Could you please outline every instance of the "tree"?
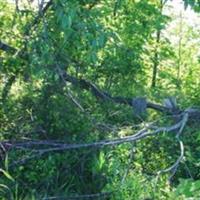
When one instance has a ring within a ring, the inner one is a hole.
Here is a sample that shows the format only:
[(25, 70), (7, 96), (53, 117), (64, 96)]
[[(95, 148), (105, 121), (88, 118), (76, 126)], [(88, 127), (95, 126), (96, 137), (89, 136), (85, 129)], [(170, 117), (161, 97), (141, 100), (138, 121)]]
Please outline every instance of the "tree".
[[(1, 76), (0, 139), (1, 174), (0, 195), (5, 199), (53, 199), (73, 198), (80, 199), (143, 199), (151, 197), (155, 199), (165, 195), (172, 199), (170, 192), (162, 192), (171, 189), (166, 183), (177, 183), (179, 177), (185, 178), (184, 169), (181, 168), (184, 163), (184, 155), (193, 151), (184, 150), (184, 146), (198, 147), (198, 140), (185, 140), (184, 131), (190, 130), (190, 124), (199, 120), (200, 112), (198, 108), (181, 107), (176, 103), (176, 99), (172, 97), (164, 99), (164, 103), (157, 103), (162, 99), (153, 91), (149, 91), (149, 83), (156, 86), (165, 87), (165, 80), (170, 82), (176, 68), (170, 77), (162, 77), (171, 61), (177, 65), (177, 59), (182, 60), (178, 63), (182, 72), (181, 63), (187, 62), (183, 52), (189, 53), (185, 47), (186, 36), (182, 35), (180, 44), (181, 52), (174, 46), (174, 51), (178, 56), (174, 58), (171, 47), (174, 43), (163, 34), (169, 18), (162, 13), (165, 1), (136, 1), (128, 0), (124, 1), (74, 0), (67, 1), (61, 0), (37, 1), (40, 3), (18, 1), (14, 3), (0, 0), (0, 26), (1, 38), (0, 42)], [(155, 180), (147, 180), (154, 174), (160, 185), (155, 194), (151, 186)], [(154, 65), (152, 82), (149, 78), (152, 72), (152, 65)], [(198, 174), (194, 171), (195, 178), (199, 178)], [(165, 91), (165, 96), (173, 91)], [(146, 192), (141, 186), (146, 184)], [(189, 86), (184, 85), (185, 92)], [(187, 76), (182, 80), (189, 81)], [(190, 62), (193, 70), (194, 63)]]

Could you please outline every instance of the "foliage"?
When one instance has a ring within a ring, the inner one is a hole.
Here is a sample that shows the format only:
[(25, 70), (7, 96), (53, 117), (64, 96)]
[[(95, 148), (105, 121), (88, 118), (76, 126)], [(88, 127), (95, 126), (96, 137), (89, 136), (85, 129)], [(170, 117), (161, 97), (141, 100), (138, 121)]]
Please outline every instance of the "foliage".
[[(116, 104), (112, 101), (105, 101), (96, 95), (94, 88), (88, 86), (84, 80), (88, 81), (92, 86), (97, 85), (103, 90), (119, 99), (121, 96), (130, 97), (144, 96), (156, 102), (161, 102), (165, 97), (176, 95), (181, 107), (185, 108), (190, 106), (199, 105), (199, 28), (188, 24), (181, 16), (174, 15), (167, 5), (169, 1), (151, 0), (131, 0), (117, 1), (107, 0), (103, 1), (95, 0), (54, 0), (42, 5), (42, 0), (39, 8), (34, 1), (19, 1), (17, 5), (10, 1), (0, 0), (0, 96), (0, 155), (0, 199), (47, 199), (53, 197), (60, 199), (82, 195), (100, 194), (99, 199), (105, 199), (101, 193), (109, 192), (109, 199), (118, 200), (125, 199), (174, 199), (199, 198), (199, 141), (200, 135), (198, 123), (191, 122), (185, 129), (181, 138), (184, 142), (185, 156), (172, 179), (169, 180), (170, 173), (160, 174), (156, 172), (167, 168), (175, 162), (180, 152), (175, 134), (163, 133), (135, 142), (100, 148), (87, 148), (53, 152), (42, 154), (43, 146), (36, 146), (34, 150), (29, 147), (12, 149), (11, 145), (4, 146), (5, 142), (13, 144), (17, 141), (56, 141), (69, 144), (82, 144), (128, 136), (136, 133), (153, 122), (162, 127), (172, 124), (179, 119), (160, 113), (149, 111), (141, 117), (136, 116), (130, 106), (123, 104)], [(155, 62), (155, 57), (158, 65), (157, 84), (155, 88), (150, 88), (152, 77), (152, 67)], [(186, 7), (191, 6), (198, 12), (199, 1), (184, 1)], [(71, 82), (66, 80), (66, 74), (74, 78)], [(170, 30), (170, 23), (175, 23), (174, 27)], [(160, 37), (158, 42), (156, 35), (160, 31)], [(165, 1), (162, 10), (159, 6)], [(168, 15), (164, 13), (165, 9), (169, 11)], [(6, 48), (3, 44), (7, 44), (11, 48)]]

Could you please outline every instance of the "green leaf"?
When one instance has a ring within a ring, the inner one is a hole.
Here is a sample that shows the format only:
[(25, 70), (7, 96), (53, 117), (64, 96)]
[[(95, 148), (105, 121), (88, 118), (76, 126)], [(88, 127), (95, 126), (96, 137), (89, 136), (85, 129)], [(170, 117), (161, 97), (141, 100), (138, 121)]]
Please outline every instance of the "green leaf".
[(5, 168), (7, 172), (8, 170), (8, 155), (6, 153), (5, 160)]
[(0, 173), (1, 171), (5, 177), (14, 182), (14, 180), (12, 176), (6, 171), (2, 169), (0, 169)]
[(9, 187), (3, 184), (0, 184), (0, 188), (7, 189), (5, 190), (10, 190)]

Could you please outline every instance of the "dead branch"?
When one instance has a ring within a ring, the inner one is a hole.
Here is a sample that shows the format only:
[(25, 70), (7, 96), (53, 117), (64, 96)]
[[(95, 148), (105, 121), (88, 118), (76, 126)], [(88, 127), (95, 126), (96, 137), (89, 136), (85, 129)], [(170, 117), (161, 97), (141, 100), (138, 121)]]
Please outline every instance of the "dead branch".
[(128, 143), (141, 140), (142, 139), (150, 136), (154, 136), (164, 132), (167, 133), (172, 132), (176, 132), (181, 129), (184, 119), (182, 119), (182, 120), (175, 124), (171, 126), (167, 127), (161, 127), (157, 128), (149, 126), (143, 129), (132, 135), (126, 136), (124, 137), (107, 140), (98, 141), (98, 142), (89, 143), (71, 144), (67, 144), (62, 142), (50, 141), (24, 141), (20, 142), (12, 141), (2, 141), (1, 144), (6, 149), (12, 150), (13, 149), (24, 151), (30, 150), (34, 155), (25, 158), (18, 161), (12, 163), (11, 166), (19, 165), (20, 164), (24, 164), (27, 162), (36, 158), (52, 152), (60, 152), (79, 149), (86, 148), (102, 148), (108, 146), (114, 146), (119, 145), (124, 143)]
[(163, 173), (172, 172), (173, 176), (174, 175), (178, 167), (184, 156), (184, 149), (183, 142), (181, 141), (179, 141), (180, 147), (181, 152), (179, 157), (178, 158), (175, 163), (166, 169), (161, 170), (157, 173), (159, 174)]
[[(83, 89), (91, 91), (92, 94), (97, 98), (105, 101), (108, 100), (109, 100), (115, 103), (128, 105), (132, 107), (133, 103), (133, 98), (128, 98), (119, 96), (115, 97), (114, 97), (108, 93), (100, 90), (96, 85), (84, 79), (78, 79), (70, 75), (63, 71), (62, 70), (62, 75), (67, 83), (68, 82), (72, 83), (72, 85), (77, 86)], [(169, 113), (171, 113), (171, 110), (164, 106), (150, 102), (147, 101), (146, 103), (146, 107), (152, 109), (162, 112)], [(180, 110), (179, 112), (181, 112)]]
[[(156, 135), (163, 132), (167, 133), (178, 130), (182, 124), (182, 121), (178, 122), (178, 123), (168, 127), (162, 127), (158, 128), (155, 130), (149, 130), (152, 128), (143, 129), (132, 135), (114, 139), (109, 140), (105, 140), (97, 142), (90, 143), (72, 144), (61, 143), (57, 143), (53, 141), (41, 141), (35, 142), (37, 141), (17, 142), (11, 142), (5, 141), (7, 142), (1, 142), (1, 144), (7, 147), (13, 148), (16, 149), (31, 149), (32, 151), (44, 153), (56, 151), (60, 151), (77, 149), (84, 148), (89, 148), (93, 147), (95, 148), (99, 148), (107, 146), (114, 146), (125, 143), (130, 142), (137, 141), (150, 136)], [(39, 149), (34, 147), (40, 146), (39, 147), (41, 148), (43, 144), (44, 147), (49, 146), (49, 148)]]
[[(70, 75), (63, 71), (62, 70), (62, 75), (64, 78), (66, 82), (70, 82), (73, 85), (89, 91), (98, 99), (100, 99), (104, 101), (111, 101), (115, 103), (122, 104), (124, 104), (132, 107), (133, 105), (133, 98), (132, 98), (117, 96), (118, 97), (114, 97), (108, 93), (101, 90), (94, 84), (84, 79), (78, 79)], [(187, 116), (189, 120), (193, 120), (200, 121), (200, 109), (196, 108), (189, 108), (184, 111), (176, 107), (175, 109), (174, 107), (170, 108), (163, 105), (158, 104), (147, 101), (146, 100), (146, 105), (145, 103), (146, 108), (151, 109), (168, 114), (174, 116), (180, 115), (181, 116), (185, 114), (183, 113), (187, 113), (189, 115)], [(134, 99), (136, 99), (139, 97), (135, 97)]]

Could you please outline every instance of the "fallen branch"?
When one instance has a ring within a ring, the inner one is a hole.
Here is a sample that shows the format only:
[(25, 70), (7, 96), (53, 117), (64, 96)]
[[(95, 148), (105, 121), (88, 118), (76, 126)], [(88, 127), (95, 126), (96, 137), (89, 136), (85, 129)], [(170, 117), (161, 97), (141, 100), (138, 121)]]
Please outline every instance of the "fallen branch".
[[(161, 127), (155, 130), (151, 131), (149, 130), (150, 128), (139, 130), (136, 134), (119, 138), (109, 140), (105, 140), (97, 142), (90, 143), (72, 144), (61, 143), (57, 143), (53, 141), (41, 141), (35, 142), (37, 141), (17, 142), (1, 142), (2, 145), (7, 148), (12, 149), (31, 149), (33, 153), (34, 152), (39, 152), (44, 153), (56, 151), (72, 150), (76, 149), (85, 148), (89, 148), (93, 147), (95, 148), (99, 148), (107, 146), (115, 146), (121, 144), (140, 140), (149, 136), (152, 136), (161, 133), (165, 132), (166, 133), (170, 132), (175, 131), (181, 126), (182, 122), (182, 121), (176, 124), (169, 127)], [(42, 147), (42, 144), (44, 147), (49, 146), (51, 147), (49, 148), (42, 149), (34, 148), (36, 146)]]
[(171, 131), (177, 132), (182, 126), (184, 118), (182, 120), (175, 124), (171, 126), (167, 127), (163, 127), (155, 128), (156, 127), (150, 125), (150, 126), (143, 129), (132, 135), (114, 139), (98, 141), (98, 142), (89, 143), (73, 144), (68, 144), (59, 142), (51, 141), (28, 141), (18, 142), (2, 141), (1, 144), (4, 148), (9, 150), (16, 149), (26, 151), (31, 149), (31, 153), (35, 153), (36, 154), (31, 156), (15, 162), (11, 164), (11, 166), (15, 165), (24, 164), (30, 160), (34, 159), (43, 155), (53, 152), (60, 152), (79, 149), (84, 148), (102, 148), (108, 146), (114, 146), (119, 145), (124, 143), (128, 143), (141, 140), (142, 139), (147, 137), (156, 135), (164, 132), (166, 133), (173, 132)]
[[(78, 79), (68, 74), (64, 71), (59, 70), (58, 72), (60, 77), (66, 81), (66, 82), (70, 82), (73, 85), (81, 88), (92, 92), (93, 95), (97, 98), (104, 100), (104, 101), (109, 100), (119, 104), (123, 104), (128, 105), (132, 107), (133, 105), (133, 98), (122, 97), (120, 96), (114, 97), (108, 93), (101, 90), (94, 84), (84, 79)], [(147, 101), (146, 106), (148, 108), (153, 109), (158, 111), (172, 114), (172, 112), (169, 108), (161, 105), (150, 102)], [(181, 112), (181, 110), (175, 112), (174, 114), (182, 113)]]

